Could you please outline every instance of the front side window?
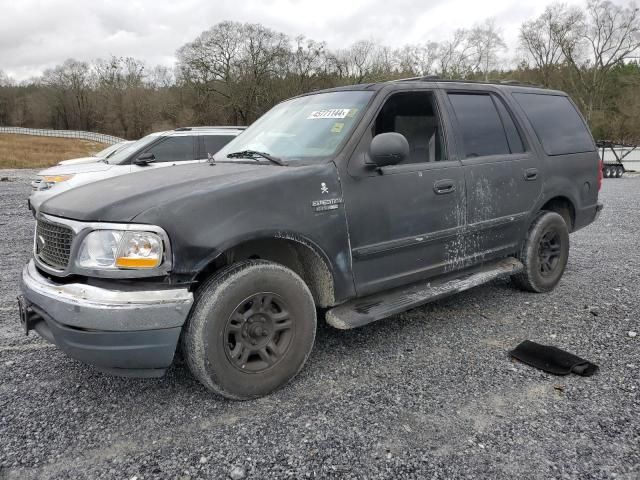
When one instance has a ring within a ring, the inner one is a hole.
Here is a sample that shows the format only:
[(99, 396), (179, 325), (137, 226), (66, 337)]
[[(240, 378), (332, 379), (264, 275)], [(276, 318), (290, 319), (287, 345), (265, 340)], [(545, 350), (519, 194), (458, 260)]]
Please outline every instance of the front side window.
[(148, 145), (154, 142), (158, 139), (158, 135), (148, 135), (138, 140), (130, 143), (129, 143), (114, 153), (108, 158), (107, 163), (119, 165), (127, 164), (131, 163), (131, 158), (133, 154)]
[(401, 163), (404, 164), (440, 161), (445, 159), (443, 150), (442, 129), (435, 107), (432, 92), (403, 92), (392, 95), (385, 103), (376, 119), (374, 135), (390, 132), (400, 133), (407, 139), (410, 149), (410, 156)]
[(595, 146), (592, 137), (585, 123), (576, 109), (566, 96), (524, 93), (516, 93), (512, 95), (523, 109), (542, 145), (547, 155), (559, 155), (595, 151)]
[(493, 100), (489, 94), (472, 94), (450, 93), (449, 97), (460, 129), (464, 147), (464, 158), (470, 158), (494, 155), (502, 155), (511, 153), (503, 125)]
[(178, 136), (174, 137), (169, 137), (154, 145), (145, 151), (145, 153), (153, 153), (155, 157), (155, 162), (159, 163), (164, 162), (181, 161), (194, 160), (193, 137), (187, 136)]
[(215, 156), (215, 160), (226, 160), (227, 154), (249, 150), (267, 153), (288, 162), (302, 161), (329, 157), (337, 153), (338, 149), (349, 136), (359, 121), (374, 92), (368, 91), (339, 91), (307, 95), (292, 99), (277, 105), (255, 122), (243, 133), (228, 144)]

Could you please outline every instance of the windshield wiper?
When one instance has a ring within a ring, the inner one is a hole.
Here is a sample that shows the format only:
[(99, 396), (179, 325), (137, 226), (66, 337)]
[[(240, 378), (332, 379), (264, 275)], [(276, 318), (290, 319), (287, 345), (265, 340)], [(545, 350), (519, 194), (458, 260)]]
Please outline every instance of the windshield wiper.
[(242, 151), (234, 152), (226, 155), (227, 158), (243, 158), (256, 160), (259, 158), (264, 158), (271, 162), (280, 166), (286, 166), (285, 162), (279, 158), (267, 153), (253, 150), (244, 150)]

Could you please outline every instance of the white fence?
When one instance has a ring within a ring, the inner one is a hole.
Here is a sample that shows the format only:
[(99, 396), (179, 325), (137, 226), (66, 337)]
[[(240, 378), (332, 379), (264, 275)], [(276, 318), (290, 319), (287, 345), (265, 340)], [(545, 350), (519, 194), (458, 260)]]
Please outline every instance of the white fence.
[(15, 134), (56, 137), (67, 138), (74, 138), (88, 140), (108, 144), (112, 144), (124, 141), (124, 139), (109, 135), (99, 133), (82, 131), (68, 130), (36, 129), (17, 127), (12, 127), (0, 126), (0, 134), (4, 133), (9, 134)]

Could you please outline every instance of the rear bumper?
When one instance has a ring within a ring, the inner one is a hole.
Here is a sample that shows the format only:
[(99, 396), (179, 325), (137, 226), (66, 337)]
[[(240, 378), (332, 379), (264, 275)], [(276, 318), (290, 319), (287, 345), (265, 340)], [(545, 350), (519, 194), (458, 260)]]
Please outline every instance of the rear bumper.
[(581, 209), (577, 210), (576, 213), (573, 231), (576, 231), (592, 223), (598, 219), (604, 207), (603, 203), (597, 203), (597, 204)]
[(159, 376), (172, 363), (181, 329), (188, 315), (193, 299), (192, 294), (185, 289), (117, 291), (81, 284), (57, 284), (40, 274), (31, 261), (24, 269), (21, 283), (23, 308), (21, 319), (27, 332), (34, 330), (47, 340), (56, 345), (71, 357), (110, 373), (126, 376)]
[(599, 217), (604, 207), (605, 206), (601, 203), (598, 203), (596, 206), (596, 210), (595, 215), (593, 221), (596, 221)]

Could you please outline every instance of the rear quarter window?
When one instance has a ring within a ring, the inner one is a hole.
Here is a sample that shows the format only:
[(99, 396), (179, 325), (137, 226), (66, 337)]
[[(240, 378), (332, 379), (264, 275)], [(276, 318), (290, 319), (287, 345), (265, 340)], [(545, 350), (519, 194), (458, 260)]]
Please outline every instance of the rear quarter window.
[(223, 147), (233, 139), (236, 137), (232, 135), (207, 135), (203, 136), (204, 148), (204, 158), (207, 158), (207, 154), (213, 155), (219, 151)]
[(571, 101), (566, 96), (524, 93), (514, 93), (513, 96), (524, 111), (545, 151), (549, 155), (560, 155), (595, 151), (595, 146), (592, 137), (584, 121)]

